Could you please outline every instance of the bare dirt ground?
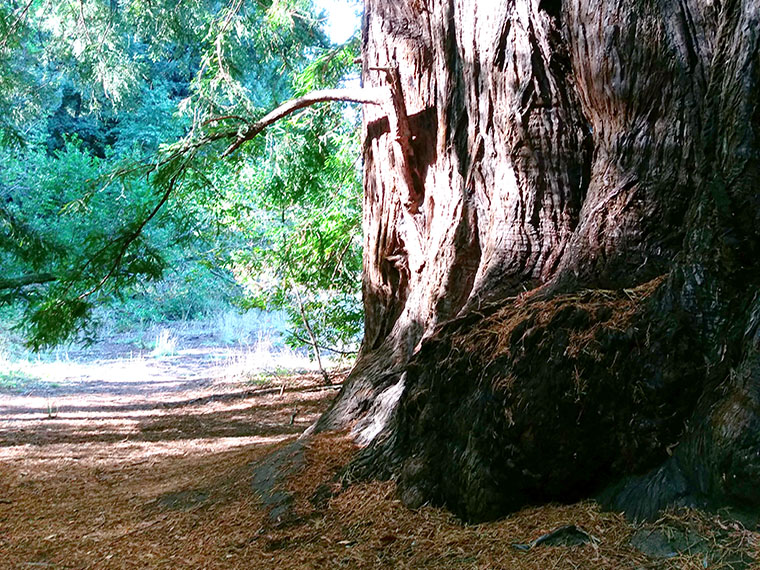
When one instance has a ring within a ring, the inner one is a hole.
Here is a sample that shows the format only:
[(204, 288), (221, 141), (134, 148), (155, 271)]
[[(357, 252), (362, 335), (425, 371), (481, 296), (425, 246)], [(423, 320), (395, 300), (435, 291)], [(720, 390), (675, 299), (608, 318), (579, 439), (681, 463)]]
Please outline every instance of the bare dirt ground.
[[(544, 568), (752, 568), (759, 534), (736, 523), (693, 512), (674, 513), (651, 525), (632, 526), (617, 514), (602, 513), (592, 502), (529, 508), (503, 520), (482, 525), (463, 525), (444, 510), (428, 507), (411, 512), (397, 501), (392, 482), (342, 484), (340, 472), (356, 450), (345, 434), (327, 434), (295, 444), (299, 434), (325, 409), (336, 390), (323, 388), (316, 373), (273, 378), (264, 386), (232, 380), (219, 373), (218, 360), (200, 349), (161, 359), (132, 358), (112, 351), (74, 366), (54, 383), (14, 393), (0, 393), (0, 569), (63, 568), (87, 569), (116, 568)], [(530, 549), (532, 541), (565, 525), (576, 525), (582, 544), (545, 542)], [(287, 475), (274, 488), (267, 474), (279, 470)]]

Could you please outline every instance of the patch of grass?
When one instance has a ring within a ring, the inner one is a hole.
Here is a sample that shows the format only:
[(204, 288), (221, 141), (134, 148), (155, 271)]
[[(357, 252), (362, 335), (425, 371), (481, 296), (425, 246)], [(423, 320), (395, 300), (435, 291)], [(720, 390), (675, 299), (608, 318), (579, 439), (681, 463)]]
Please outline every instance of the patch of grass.
[(286, 316), (284, 312), (280, 311), (269, 312), (256, 309), (252, 309), (243, 313), (235, 310), (228, 310), (217, 317), (217, 337), (222, 344), (229, 345), (248, 345), (260, 343), (264, 339), (277, 342), (286, 330)]
[(269, 386), (275, 382), (278, 378), (278, 376), (274, 374), (264, 373), (255, 373), (244, 377), (242, 380), (249, 384), (259, 387), (265, 387)]
[(40, 378), (37, 377), (19, 369), (11, 369), (0, 372), (0, 392), (12, 392), (10, 393), (22, 392), (34, 386), (40, 382)]
[(158, 358), (175, 355), (177, 352), (177, 338), (173, 336), (169, 329), (161, 329), (155, 340), (154, 347), (151, 353), (152, 356)]
[[(315, 370), (315, 365), (310, 360), (307, 354), (292, 349), (286, 346), (276, 347), (271, 339), (263, 338), (250, 347), (244, 347), (230, 351), (224, 360), (219, 362), (221, 375), (228, 380), (249, 383), (259, 386), (279, 382), (284, 377), (299, 373), (304, 373)], [(331, 369), (336, 367), (336, 363), (328, 359), (323, 359), (323, 363)]]

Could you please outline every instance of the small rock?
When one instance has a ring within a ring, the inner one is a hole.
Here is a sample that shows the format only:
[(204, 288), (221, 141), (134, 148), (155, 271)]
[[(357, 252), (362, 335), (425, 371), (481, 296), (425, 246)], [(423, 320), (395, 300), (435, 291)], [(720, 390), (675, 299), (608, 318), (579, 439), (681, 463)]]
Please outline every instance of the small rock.
[(596, 539), (581, 529), (574, 525), (567, 525), (558, 528), (546, 534), (527, 544), (513, 544), (512, 546), (517, 549), (526, 551), (540, 545), (549, 546), (578, 546), (592, 542), (598, 542), (598, 539)]

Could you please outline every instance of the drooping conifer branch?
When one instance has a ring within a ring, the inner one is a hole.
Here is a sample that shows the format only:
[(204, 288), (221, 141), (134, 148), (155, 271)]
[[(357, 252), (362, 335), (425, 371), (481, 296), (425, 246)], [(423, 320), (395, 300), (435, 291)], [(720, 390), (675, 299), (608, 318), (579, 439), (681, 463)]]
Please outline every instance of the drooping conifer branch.
[[(211, 142), (233, 138), (234, 140), (221, 155), (227, 157), (271, 125), (293, 113), (318, 103), (337, 101), (377, 105), (382, 106), (389, 119), (392, 133), (402, 156), (398, 158), (402, 165), (406, 164), (406, 152), (410, 152), (409, 133), (406, 111), (397, 75), (392, 68), (377, 68), (388, 72), (389, 87), (329, 89), (313, 91), (301, 97), (286, 102), (255, 122), (245, 123), (243, 127), (233, 132), (218, 132), (187, 145), (159, 163), (159, 168), (187, 153), (192, 153)], [(146, 224), (157, 214), (172, 193), (176, 182), (176, 176), (171, 178), (158, 203), (147, 218), (141, 221), (136, 230), (118, 239), (123, 243), (117, 250), (115, 262), (103, 278), (91, 289), (79, 296), (85, 297), (100, 289), (104, 284), (117, 270), (127, 249), (141, 233)], [(31, 285), (39, 285), (63, 279), (61, 275), (44, 273), (0, 279), (0, 290), (18, 289)], [(208, 119), (207, 123), (230, 119), (243, 119), (237, 116), (226, 116)], [(85, 265), (89, 265), (114, 243), (110, 241), (105, 248), (98, 252)], [(407, 189), (404, 193), (407, 197), (411, 191)]]

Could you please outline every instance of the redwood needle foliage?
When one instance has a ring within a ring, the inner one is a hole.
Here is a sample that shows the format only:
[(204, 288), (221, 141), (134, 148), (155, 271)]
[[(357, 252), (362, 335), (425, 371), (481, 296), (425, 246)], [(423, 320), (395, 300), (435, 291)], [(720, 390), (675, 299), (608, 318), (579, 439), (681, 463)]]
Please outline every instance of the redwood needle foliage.
[(321, 30), (321, 18), (310, 0), (217, 2), (201, 0), (189, 3), (139, 0), (53, 3), (29, 0), (3, 3), (0, 13), (0, 302), (22, 312), (19, 321), (31, 347), (38, 349), (74, 339), (92, 338), (101, 306), (155, 319), (192, 317), (235, 301), (244, 306), (290, 307), (294, 339), (306, 337), (302, 327), (309, 321), (323, 344), (350, 342), (358, 333), (361, 314), (358, 296), (360, 266), (360, 186), (358, 181), (356, 115), (339, 105), (326, 105), (294, 115), (226, 156), (231, 143), (247, 126), (284, 101), (317, 87), (334, 87), (350, 75), (359, 44), (355, 39), (342, 46), (332, 46)]

